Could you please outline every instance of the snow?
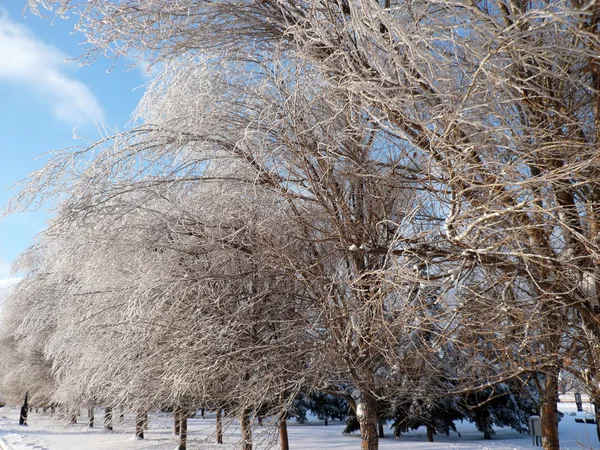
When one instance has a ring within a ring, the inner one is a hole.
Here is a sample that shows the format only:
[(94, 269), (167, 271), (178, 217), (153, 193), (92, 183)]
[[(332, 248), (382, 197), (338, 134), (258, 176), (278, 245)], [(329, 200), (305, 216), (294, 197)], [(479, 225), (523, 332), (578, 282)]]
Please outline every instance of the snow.
[[(115, 422), (115, 431), (109, 432), (98, 427), (90, 429), (85, 423), (67, 425), (67, 419), (56, 415), (29, 413), (29, 427), (18, 426), (18, 408), (0, 408), (0, 450), (134, 450), (139, 449), (162, 450), (172, 450), (177, 447), (177, 437), (172, 434), (172, 415), (159, 413), (150, 415), (150, 425), (143, 440), (133, 439), (134, 420), (133, 416), (126, 416), (124, 424)], [(533, 446), (531, 436), (504, 429), (498, 430), (494, 439), (485, 441), (471, 423), (456, 423), (461, 436), (452, 432), (449, 437), (436, 435), (434, 443), (427, 443), (425, 429), (420, 429), (403, 435), (398, 439), (388, 437), (380, 441), (380, 450), (526, 450), (541, 449)], [(339, 422), (326, 426), (314, 419), (302, 425), (291, 421), (287, 423), (291, 450), (360, 450), (360, 438), (358, 434), (342, 435), (343, 425)], [(559, 403), (559, 409), (565, 414), (559, 425), (562, 450), (600, 449), (595, 425), (575, 423), (575, 418), (591, 418), (592, 405), (584, 404), (585, 413), (576, 413), (576, 406), (572, 403)], [(214, 444), (215, 418), (208, 413), (205, 419), (195, 418), (189, 420), (188, 449), (225, 450), (234, 450), (239, 437), (239, 428), (236, 421), (225, 421), (224, 445)], [(256, 449), (277, 448), (271, 428), (254, 426)], [(96, 422), (102, 424), (101, 410), (97, 411)]]

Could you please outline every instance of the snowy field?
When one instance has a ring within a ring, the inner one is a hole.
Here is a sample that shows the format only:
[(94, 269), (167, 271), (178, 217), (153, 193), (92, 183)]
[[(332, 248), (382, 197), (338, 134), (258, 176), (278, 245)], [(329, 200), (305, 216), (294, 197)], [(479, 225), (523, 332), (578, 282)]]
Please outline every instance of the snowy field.
[[(150, 416), (150, 425), (145, 440), (133, 440), (133, 417), (126, 417), (123, 424), (115, 423), (115, 431), (108, 432), (98, 428), (89, 429), (85, 424), (66, 425), (66, 419), (61, 419), (58, 413), (54, 416), (30, 413), (28, 428), (18, 426), (18, 408), (0, 408), (0, 449), (7, 450), (130, 450), (138, 449), (173, 450), (177, 445), (177, 439), (172, 433), (172, 416), (167, 414), (155, 414)], [(427, 443), (424, 428), (403, 435), (399, 440), (389, 437), (381, 440), (380, 446), (381, 450), (440, 450), (444, 449), (459, 450), (515, 450), (534, 449), (530, 436), (520, 434), (510, 430), (498, 430), (494, 440), (485, 441), (472, 425), (467, 423), (457, 423), (461, 438), (454, 432), (449, 437), (436, 435), (434, 443)], [(342, 435), (343, 425), (339, 423), (326, 426), (316, 421), (301, 425), (289, 421), (290, 450), (352, 450), (361, 448), (359, 435)], [(595, 448), (600, 449), (594, 425), (576, 423), (574, 418), (585, 418), (585, 413), (576, 413), (575, 404), (562, 402), (559, 407), (565, 414), (560, 426), (561, 448), (570, 450)], [(239, 429), (236, 422), (229, 422), (224, 433), (225, 445), (213, 444), (215, 424), (213, 415), (207, 415), (206, 419), (194, 418), (189, 421), (188, 449), (233, 450), (239, 437)], [(263, 428), (255, 426), (256, 449), (274, 448), (273, 438)], [(98, 414), (95, 421), (101, 423), (102, 416)], [(589, 404), (583, 406), (587, 411), (591, 411)]]

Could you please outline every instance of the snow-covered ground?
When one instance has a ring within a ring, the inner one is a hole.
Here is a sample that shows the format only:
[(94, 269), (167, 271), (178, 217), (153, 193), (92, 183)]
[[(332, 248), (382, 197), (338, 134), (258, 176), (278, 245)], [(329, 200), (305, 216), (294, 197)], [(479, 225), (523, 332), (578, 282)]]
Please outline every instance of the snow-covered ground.
[[(176, 437), (172, 434), (172, 416), (165, 414), (150, 415), (150, 425), (144, 440), (133, 440), (133, 417), (126, 417), (124, 424), (115, 423), (115, 431), (107, 432), (98, 427), (90, 429), (84, 424), (66, 425), (66, 419), (61, 419), (58, 413), (54, 416), (30, 413), (28, 428), (17, 425), (19, 409), (11, 408), (0, 408), (0, 449), (7, 450), (132, 450), (140, 449), (173, 450), (177, 445)], [(400, 450), (518, 450), (533, 449), (531, 437), (508, 430), (498, 430), (494, 440), (485, 441), (472, 425), (467, 423), (457, 423), (461, 438), (454, 432), (449, 437), (436, 435), (434, 443), (427, 443), (424, 428), (403, 435), (399, 440), (389, 437), (381, 440), (380, 449), (385, 450), (395, 449)], [(289, 421), (290, 450), (351, 450), (360, 448), (360, 437), (356, 435), (342, 435), (343, 424), (337, 423), (326, 426), (316, 420), (302, 425)], [(597, 439), (595, 425), (575, 423), (575, 418), (586, 418), (585, 413), (576, 413), (575, 403), (560, 403), (559, 408), (565, 415), (560, 425), (561, 449), (576, 450), (593, 448), (600, 449), (600, 444)], [(239, 437), (237, 422), (228, 422), (224, 435), (225, 445), (214, 444), (215, 419), (211, 414), (204, 419), (196, 418), (189, 420), (189, 449), (224, 450), (234, 450)], [(265, 449), (274, 445), (273, 436), (265, 432), (268, 428), (255, 426), (256, 449)], [(98, 414), (95, 421), (101, 423), (102, 416)], [(591, 413), (590, 405), (585, 404), (584, 408)]]

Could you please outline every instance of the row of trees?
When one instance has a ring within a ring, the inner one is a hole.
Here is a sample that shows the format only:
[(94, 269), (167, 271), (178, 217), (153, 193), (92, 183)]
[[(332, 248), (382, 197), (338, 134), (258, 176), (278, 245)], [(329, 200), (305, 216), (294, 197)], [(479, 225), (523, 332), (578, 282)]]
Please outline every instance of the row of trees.
[(16, 264), (27, 276), (14, 291), (5, 317), (18, 350), (26, 348), (31, 364), (51, 365), (57, 400), (125, 404), (140, 411), (157, 406), (226, 408), (245, 418), (257, 407), (283, 418), (300, 389), (315, 389), (345, 398), (357, 413), (364, 450), (377, 450), (378, 407), (407, 396), (422, 399), (466, 395), (485, 403), (478, 392), (496, 393), (494, 386), (533, 384), (539, 393), (545, 450), (558, 450), (556, 403), (560, 370), (580, 379), (597, 399), (599, 317), (598, 276), (600, 205), (598, 29), (600, 10), (595, 3), (543, 1), (260, 0), (196, 1), (140, 0), (108, 1), (28, 0), (32, 11), (76, 12), (88, 46), (82, 60), (92, 62), (98, 55), (138, 57), (156, 69), (129, 131), (105, 138), (89, 147), (58, 153), (42, 171), (32, 174), (7, 210), (14, 211), (56, 200), (55, 215), (39, 240)]

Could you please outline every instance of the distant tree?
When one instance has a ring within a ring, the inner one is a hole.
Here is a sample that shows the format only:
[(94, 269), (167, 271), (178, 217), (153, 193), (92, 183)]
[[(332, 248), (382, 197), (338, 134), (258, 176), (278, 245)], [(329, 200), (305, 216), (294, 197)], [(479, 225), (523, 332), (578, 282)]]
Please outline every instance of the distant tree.
[(333, 395), (318, 391), (307, 393), (301, 391), (297, 397), (295, 398), (289, 411), (290, 416), (295, 417), (297, 422), (304, 423), (307, 419), (307, 413), (309, 412), (327, 425), (329, 420), (344, 420), (348, 413), (349, 404), (343, 398), (334, 396)]
[(328, 420), (344, 420), (348, 412), (348, 403), (342, 398), (321, 392), (314, 392), (308, 396), (308, 402), (309, 410), (320, 420), (324, 421), (325, 425), (328, 425)]

